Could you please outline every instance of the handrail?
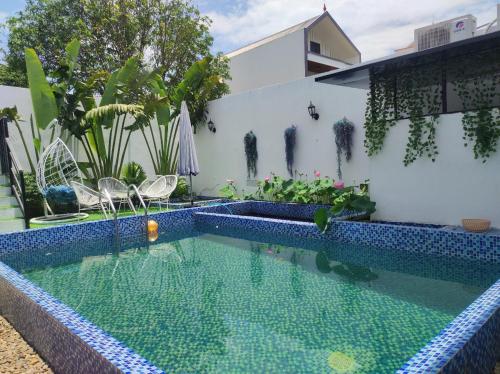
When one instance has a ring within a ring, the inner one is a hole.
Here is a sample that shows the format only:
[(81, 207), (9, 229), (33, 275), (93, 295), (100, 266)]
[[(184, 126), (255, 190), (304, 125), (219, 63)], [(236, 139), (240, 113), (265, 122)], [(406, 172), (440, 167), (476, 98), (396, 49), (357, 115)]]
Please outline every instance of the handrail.
[[(148, 209), (136, 185), (132, 184), (128, 187), (127, 195), (128, 195), (129, 202), (131, 197), (130, 192), (132, 190), (134, 191), (136, 196), (138, 197), (139, 201), (142, 206), (144, 210), (145, 224), (144, 229), (145, 227), (145, 232), (147, 235), (148, 215)], [(135, 214), (137, 215), (135, 208), (133, 208)]]
[(25, 228), (28, 229), (30, 225), (26, 210), (26, 194), (24, 173), (25, 172), (17, 158), (10, 140), (8, 132), (8, 122), (7, 118), (2, 118), (0, 121), (0, 146), (1, 156), (0, 154), (2, 170), (4, 172), (9, 171), (10, 187), (13, 194), (17, 201), (25, 222)]
[(107, 219), (107, 216), (105, 208), (103, 204), (103, 203), (102, 199), (103, 195), (109, 205), (111, 210), (113, 214), (113, 219), (115, 226), (115, 237), (118, 244), (119, 238), (119, 230), (117, 218), (118, 218), (116, 209), (112, 200), (110, 193), (105, 189), (103, 189), (100, 194), (99, 197), (99, 203)]

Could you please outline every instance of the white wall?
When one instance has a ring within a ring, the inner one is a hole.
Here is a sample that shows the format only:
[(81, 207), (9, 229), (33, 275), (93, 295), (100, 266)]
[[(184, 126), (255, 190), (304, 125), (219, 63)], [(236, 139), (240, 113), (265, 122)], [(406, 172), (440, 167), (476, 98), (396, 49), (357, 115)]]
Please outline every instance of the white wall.
[[(283, 176), (287, 175), (284, 151), (284, 130), (292, 124), (298, 125), (295, 168), (311, 177), (315, 169), (326, 175), (336, 178), (336, 153), (332, 124), (345, 116), (356, 124), (352, 160), (343, 166), (344, 179), (348, 185), (370, 179), (370, 193), (377, 206), (376, 219), (458, 225), (463, 217), (490, 218), (494, 227), (500, 227), (500, 149), (485, 164), (473, 158), (472, 148), (463, 146), (461, 114), (442, 115), (437, 130), (437, 144), (440, 152), (435, 163), (425, 158), (417, 160), (406, 168), (402, 162), (408, 135), (408, 121), (402, 121), (390, 129), (381, 152), (370, 159), (366, 156), (363, 145), (364, 134), (363, 128), (366, 91), (317, 83), (310, 77), (291, 82), (224, 97), (209, 104), (209, 113), (218, 131), (214, 134), (201, 126), (195, 136), (201, 173), (194, 178), (195, 192), (207, 195), (216, 195), (227, 179), (235, 179), (238, 185), (250, 192), (254, 187), (247, 184), (243, 136), (252, 129), (257, 137), (259, 157), (257, 178), (261, 179), (273, 172)], [(16, 105), (22, 117), (28, 121), (31, 113), (31, 101), (27, 89), (0, 86), (0, 107)], [(142, 135), (135, 133), (125, 161), (137, 161), (145, 167), (149, 175), (154, 174)], [(312, 99), (321, 117), (317, 122), (310, 118), (306, 108)], [(17, 144), (17, 154), (22, 159), (23, 152), (16, 129), (11, 126), (10, 134)], [(21, 123), (31, 147), (29, 122)], [(28, 166), (23, 158), (23, 166)]]
[[(403, 165), (404, 152), (408, 137), (408, 121), (401, 121), (394, 127), (390, 129), (381, 153), (369, 159), (366, 155), (363, 144), (364, 134), (363, 127), (366, 96), (367, 91), (317, 83), (310, 77), (293, 82), (267, 87), (249, 92), (228, 96), (210, 103), (209, 110), (217, 129), (215, 135), (202, 127), (194, 138), (197, 144), (201, 173), (195, 179), (195, 190), (203, 194), (215, 194), (225, 183), (226, 179), (233, 179), (248, 192), (254, 189), (247, 182), (243, 138), (246, 132), (253, 130), (257, 137), (259, 157), (257, 178), (261, 179), (273, 172), (283, 176), (287, 175), (284, 151), (283, 131), (292, 124), (298, 125), (295, 168), (312, 176), (315, 168), (325, 175), (336, 177), (336, 153), (332, 128), (333, 123), (345, 116), (356, 124), (352, 161), (342, 167), (346, 184), (358, 183), (370, 178), (370, 192), (373, 200), (378, 203), (375, 218), (386, 220), (459, 225), (462, 218), (489, 218), (494, 227), (500, 227), (500, 150), (485, 163), (474, 159), (472, 149), (463, 147), (461, 114), (442, 115), (437, 129), (437, 144), (440, 152), (435, 163), (426, 158), (416, 160), (413, 164), (407, 167)], [(310, 100), (316, 105), (320, 117), (319, 121), (312, 120), (307, 113), (307, 107)]]
[(463, 147), (461, 114), (449, 114), (440, 116), (436, 137), (439, 153), (435, 163), (426, 158), (416, 160), (412, 165), (405, 167), (402, 162), (408, 135), (408, 120), (401, 121), (391, 129), (381, 152), (370, 160), (369, 167), (371, 197), (377, 202), (376, 217), (389, 220), (457, 225), (461, 224), (461, 218), (489, 218), (495, 227), (500, 227), (500, 149), (484, 164), (479, 160), (474, 159), (471, 147)]
[(305, 76), (305, 61), (304, 30), (301, 29), (290, 34), (254, 48), (239, 54), (227, 54), (230, 59), (229, 63), (232, 80), (228, 82), (230, 89), (233, 94), (278, 83), (282, 83), (301, 78)]
[[(295, 156), (295, 168), (312, 178), (314, 170), (319, 170), (322, 174), (336, 178), (336, 150), (332, 125), (345, 116), (355, 123), (354, 148), (355, 152), (350, 163), (344, 163), (343, 176), (346, 183), (360, 183), (368, 177), (368, 159), (362, 150), (363, 136), (362, 128), (364, 111), (360, 106), (364, 102), (366, 95), (364, 91), (348, 88), (316, 83), (313, 78), (305, 78), (293, 82), (272, 86), (235, 95), (226, 96), (209, 104), (209, 116), (214, 121), (217, 131), (214, 135), (203, 126), (195, 136), (201, 172), (195, 179), (195, 190), (203, 194), (216, 195), (227, 179), (234, 179), (238, 185), (248, 191), (253, 190), (252, 183), (248, 184), (243, 139), (244, 135), (251, 130), (256, 134), (259, 157), (257, 166), (258, 172), (257, 178), (261, 179), (273, 172), (283, 176), (287, 175), (285, 156), (284, 130), (293, 124), (297, 125), (297, 140)], [(311, 100), (315, 104), (320, 117), (317, 122), (309, 116), (307, 108)]]

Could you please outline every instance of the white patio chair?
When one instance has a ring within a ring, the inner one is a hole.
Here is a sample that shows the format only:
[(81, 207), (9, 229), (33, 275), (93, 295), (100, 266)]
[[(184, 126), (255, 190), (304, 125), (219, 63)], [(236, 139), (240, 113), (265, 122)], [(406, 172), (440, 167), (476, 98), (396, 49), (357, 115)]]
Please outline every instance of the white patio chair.
[(175, 189), (177, 185), (177, 175), (168, 175), (166, 176), (159, 176), (156, 180), (152, 181), (148, 179), (141, 183), (141, 184), (138, 188), (139, 193), (143, 200), (148, 202), (148, 206), (153, 202), (158, 202), (160, 210), (162, 201), (166, 200), (168, 209), (169, 198)]
[(122, 204), (127, 203), (130, 209), (135, 212), (135, 209), (131, 200), (128, 193), (128, 186), (124, 183), (116, 178), (110, 177), (106, 177), (99, 179), (98, 184), (98, 189), (102, 194), (106, 190), (109, 194), (113, 202), (119, 203), (118, 210), (120, 210)]
[(71, 181), (71, 186), (73, 189), (77, 198), (78, 206), (78, 214), (83, 210), (90, 210), (101, 209), (106, 219), (108, 218), (108, 214), (105, 206), (109, 204), (108, 200), (104, 198), (101, 193), (90, 188), (76, 181)]
[[(58, 137), (54, 142), (47, 146), (47, 147), (41, 155), (36, 170), (36, 182), (39, 190), (44, 196), (51, 186), (69, 186), (72, 181), (83, 183), (77, 163), (71, 152), (63, 141)], [(47, 209), (53, 216), (53, 211), (44, 197), (44, 207), (46, 217), (47, 215)]]

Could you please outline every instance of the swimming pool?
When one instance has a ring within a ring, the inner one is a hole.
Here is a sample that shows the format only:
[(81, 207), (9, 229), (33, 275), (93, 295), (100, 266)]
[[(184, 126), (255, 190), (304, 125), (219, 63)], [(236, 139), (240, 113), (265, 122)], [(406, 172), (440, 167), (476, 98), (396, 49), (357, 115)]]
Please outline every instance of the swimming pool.
[[(78, 326), (77, 333), (83, 333), (98, 350), (109, 350), (109, 355), (103, 354), (123, 371), (137, 372), (121, 362), (120, 348), (109, 349), (107, 344), (114, 339), (147, 360), (137, 367), (179, 372), (323, 372), (334, 369), (338, 372), (383, 373), (397, 370), (453, 321), (500, 277), (497, 263), (484, 258), (475, 261), (457, 256), (439, 256), (421, 251), (411, 252), (388, 246), (350, 243), (314, 234), (311, 224), (267, 220), (223, 214), (215, 208), (156, 215), (158, 221), (176, 219), (163, 227), (174, 227), (154, 243), (147, 243), (143, 237), (123, 237), (120, 248), (115, 245), (111, 236), (83, 241), (68, 241), (68, 232), (79, 228), (67, 228), (61, 240), (39, 240), (34, 251), (14, 250), (3, 253), (0, 260), (43, 290), (30, 297), (45, 300), (44, 291), (69, 308), (105, 332), (97, 338), (98, 332), (88, 333), (89, 325)], [(121, 222), (122, 231), (133, 226), (134, 218)], [(243, 212), (244, 203), (231, 206), (234, 213)], [(401, 230), (406, 228), (392, 226), (383, 230)], [(62, 305), (50, 305), (54, 310)], [(369, 224), (379, 228), (385, 225)], [(429, 230), (417, 227), (411, 230)]]

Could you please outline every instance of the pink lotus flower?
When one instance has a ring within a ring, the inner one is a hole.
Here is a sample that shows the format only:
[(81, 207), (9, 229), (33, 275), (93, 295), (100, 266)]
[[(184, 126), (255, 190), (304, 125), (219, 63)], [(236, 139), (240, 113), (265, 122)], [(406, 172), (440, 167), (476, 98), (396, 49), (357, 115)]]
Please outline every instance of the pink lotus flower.
[(315, 170), (314, 173), (315, 177), (319, 178), (321, 175), (321, 173), (320, 172)]
[(266, 183), (270, 181), (270, 177), (268, 176), (267, 175), (264, 179), (264, 180)]
[(273, 254), (273, 252), (272, 248), (268, 248), (267, 251), (268, 254)]
[(344, 182), (340, 180), (341, 181), (335, 181), (333, 185), (334, 188), (339, 189), (343, 189), (344, 187)]

